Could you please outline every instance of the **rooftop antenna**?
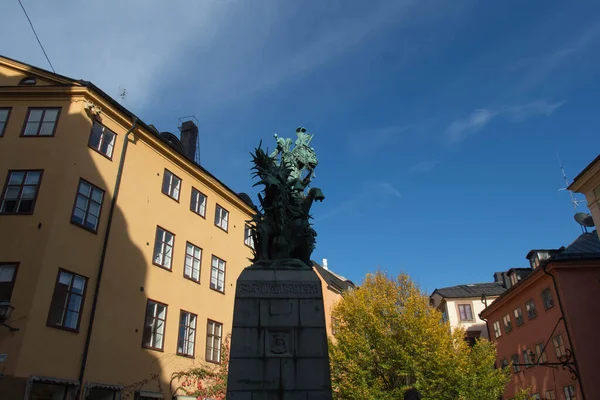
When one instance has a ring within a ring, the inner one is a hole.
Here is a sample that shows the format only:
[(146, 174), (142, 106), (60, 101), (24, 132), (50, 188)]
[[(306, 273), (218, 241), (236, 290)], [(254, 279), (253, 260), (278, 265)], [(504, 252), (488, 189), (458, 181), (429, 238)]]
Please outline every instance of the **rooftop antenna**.
[(121, 85), (119, 85), (118, 90), (118, 97), (120, 98), (119, 102), (122, 106), (125, 101), (128, 93), (125, 87)]
[(585, 213), (578, 212), (578, 208), (582, 202), (586, 202), (586, 200), (578, 200), (575, 195), (572, 191), (568, 189), (569, 183), (563, 164), (557, 151), (556, 154), (565, 184), (565, 188), (559, 188), (558, 191), (568, 191), (570, 195), (571, 201), (572, 204), (576, 213), (574, 217), (580, 226), (582, 233), (587, 233), (587, 227), (593, 226), (593, 221), (591, 226), (588, 221), (584, 224), (585, 217), (589, 214)]

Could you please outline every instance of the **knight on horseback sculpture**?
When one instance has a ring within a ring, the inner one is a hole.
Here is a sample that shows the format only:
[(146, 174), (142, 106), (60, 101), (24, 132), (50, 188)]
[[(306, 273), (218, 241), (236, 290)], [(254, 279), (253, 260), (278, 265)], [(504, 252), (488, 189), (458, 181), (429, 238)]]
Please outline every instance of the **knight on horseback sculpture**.
[(311, 267), (310, 256), (314, 248), (316, 232), (311, 228), (309, 211), (314, 201), (324, 201), (324, 195), (320, 189), (312, 188), (306, 192), (311, 180), (314, 176), (314, 170), (318, 163), (314, 149), (309, 146), (313, 136), (307, 132), (305, 128), (296, 128), (297, 139), (292, 150), (292, 139), (284, 139), (275, 134), (277, 148), (269, 156), (258, 146), (253, 157), (255, 176), (261, 179), (255, 185), (264, 184), (263, 192), (259, 196), (261, 210), (256, 214), (251, 222), (254, 229), (254, 264), (260, 266), (269, 266), (275, 262), (293, 267)]

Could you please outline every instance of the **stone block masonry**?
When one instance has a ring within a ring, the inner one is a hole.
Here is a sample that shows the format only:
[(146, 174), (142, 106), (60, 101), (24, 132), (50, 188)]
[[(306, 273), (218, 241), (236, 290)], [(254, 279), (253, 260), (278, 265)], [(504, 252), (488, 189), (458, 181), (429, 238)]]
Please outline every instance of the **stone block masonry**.
[(296, 270), (271, 268), (265, 269), (250, 267), (243, 271), (237, 282), (232, 332), (227, 400), (332, 400), (325, 318), (321, 282), (314, 271), (307, 269)]

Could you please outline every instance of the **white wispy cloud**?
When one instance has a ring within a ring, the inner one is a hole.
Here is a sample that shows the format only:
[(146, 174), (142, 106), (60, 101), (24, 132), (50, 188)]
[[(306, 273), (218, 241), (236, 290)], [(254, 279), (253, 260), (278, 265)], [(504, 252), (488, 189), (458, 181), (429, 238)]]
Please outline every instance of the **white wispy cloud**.
[(356, 216), (361, 214), (361, 211), (365, 202), (371, 200), (376, 196), (382, 196), (395, 199), (401, 199), (403, 194), (390, 182), (382, 181), (363, 184), (358, 191), (349, 196), (344, 199), (340, 199), (335, 207), (315, 217), (315, 220), (319, 222), (337, 217), (341, 215), (345, 218), (349, 215)]
[(408, 132), (411, 127), (408, 125), (395, 125), (381, 128), (369, 129), (359, 131), (349, 136), (346, 143), (350, 151), (356, 154), (364, 154), (373, 152), (381, 148), (394, 139)]
[(400, 191), (392, 184), (388, 182), (379, 182), (375, 185), (384, 193), (390, 195), (397, 198), (402, 198), (402, 195)]
[(446, 131), (448, 140), (453, 143), (462, 141), (479, 131), (497, 117), (504, 117), (514, 122), (522, 121), (531, 117), (543, 115), (548, 116), (565, 103), (564, 101), (554, 103), (550, 103), (544, 100), (538, 100), (530, 103), (510, 105), (496, 108), (485, 108), (476, 110), (464, 118), (453, 121), (448, 127)]
[[(90, 80), (111, 95), (116, 97), (119, 86), (127, 87), (129, 95), (126, 106), (141, 109), (159, 96), (164, 103), (164, 95), (176, 92), (172, 97), (189, 108), (198, 109), (214, 108), (231, 101), (243, 101), (259, 92), (269, 90), (291, 78), (308, 72), (346, 53), (362, 43), (372, 39), (372, 35), (403, 20), (418, 3), (412, 0), (374, 1), (367, 5), (360, 2), (349, 4), (306, 2), (215, 0), (167, 2), (156, 0), (146, 0), (86, 2), (67, 0), (58, 3), (22, 0), (57, 72), (75, 78)], [(1, 53), (6, 56), (49, 69), (18, 2), (14, 1), (4, 5), (0, 17), (0, 37), (11, 38), (2, 42)], [(64, 21), (78, 21), (76, 26)]]
[(416, 164), (409, 167), (408, 170), (409, 173), (426, 173), (432, 171), (439, 163), (439, 161), (435, 160), (423, 160)]
[(580, 61), (581, 57), (585, 57), (585, 53), (598, 51), (592, 48), (597, 45), (600, 38), (600, 23), (597, 23), (584, 28), (577, 35), (567, 38), (552, 51), (541, 54), (530, 56), (517, 61), (507, 68), (511, 71), (520, 74), (515, 87), (516, 92), (525, 92), (547, 81), (561, 69)]

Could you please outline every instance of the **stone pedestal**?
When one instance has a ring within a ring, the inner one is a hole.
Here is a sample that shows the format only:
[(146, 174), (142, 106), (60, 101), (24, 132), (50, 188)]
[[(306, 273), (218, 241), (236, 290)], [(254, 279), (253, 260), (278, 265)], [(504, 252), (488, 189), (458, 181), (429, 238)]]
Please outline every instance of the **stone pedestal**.
[(294, 270), (260, 269), (249, 267), (244, 270), (237, 281), (233, 322), (227, 394), (227, 400), (332, 400), (327, 340), (321, 283), (313, 269)]

